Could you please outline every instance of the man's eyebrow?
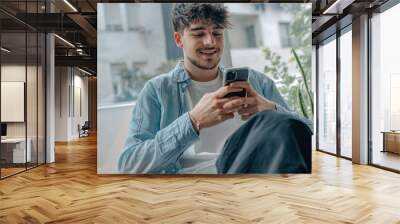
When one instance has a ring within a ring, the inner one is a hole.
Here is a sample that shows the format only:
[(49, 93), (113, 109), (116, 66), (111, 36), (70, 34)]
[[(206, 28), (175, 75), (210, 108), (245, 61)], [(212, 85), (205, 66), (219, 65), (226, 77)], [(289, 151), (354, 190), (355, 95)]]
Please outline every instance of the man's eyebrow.
[(206, 28), (202, 26), (200, 26), (198, 27), (190, 28), (190, 32), (191, 31), (204, 30)]
[[(196, 27), (190, 28), (190, 31), (194, 31), (203, 30), (207, 29), (203, 26), (198, 26), (200, 27)], [(215, 26), (212, 28), (220, 30), (225, 29), (221, 26)]]

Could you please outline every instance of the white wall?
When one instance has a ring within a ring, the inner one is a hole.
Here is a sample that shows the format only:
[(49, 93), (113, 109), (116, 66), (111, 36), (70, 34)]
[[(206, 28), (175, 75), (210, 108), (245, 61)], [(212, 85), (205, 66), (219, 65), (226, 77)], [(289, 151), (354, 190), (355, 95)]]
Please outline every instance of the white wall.
[[(25, 65), (2, 65), (1, 68), (1, 81), (21, 81), (25, 82), (25, 76), (26, 72), (25, 69), (26, 69)], [(32, 69), (32, 67), (28, 66), (28, 70)]]
[(119, 156), (122, 151), (127, 135), (133, 107), (133, 104), (129, 104), (125, 105), (114, 106), (104, 107), (98, 107), (97, 114), (98, 112), (98, 116), (97, 147), (97, 174), (114, 174), (119, 173), (117, 167)]
[[(72, 113), (71, 125), (71, 129), (70, 136), (74, 139), (79, 138), (78, 127), (78, 123), (81, 127), (85, 122), (86, 121), (88, 121), (88, 78), (80, 75), (76, 75), (76, 73), (75, 72), (74, 79), (74, 92), (75, 96), (73, 96), (74, 100), (74, 105), (75, 105), (73, 109), (76, 112)], [(78, 90), (80, 90), (80, 98), (79, 100), (79, 96)], [(78, 107), (81, 106), (81, 110), (81, 114)], [(80, 106), (78, 101), (79, 101), (80, 99)]]
[(68, 73), (68, 67), (56, 67), (55, 70), (55, 141), (67, 141), (68, 125), (67, 127), (68, 107), (68, 102), (69, 98), (68, 93), (69, 78)]
[[(67, 141), (79, 138), (78, 128), (78, 124), (83, 125), (88, 119), (88, 78), (81, 75), (84, 74), (75, 68), (67, 67), (56, 67), (55, 94), (55, 122), (56, 126), (55, 131), (55, 141)], [(81, 105), (82, 114), (80, 114), (78, 105)], [(81, 95), (80, 99), (81, 103), (78, 102), (79, 98), (79, 89)]]

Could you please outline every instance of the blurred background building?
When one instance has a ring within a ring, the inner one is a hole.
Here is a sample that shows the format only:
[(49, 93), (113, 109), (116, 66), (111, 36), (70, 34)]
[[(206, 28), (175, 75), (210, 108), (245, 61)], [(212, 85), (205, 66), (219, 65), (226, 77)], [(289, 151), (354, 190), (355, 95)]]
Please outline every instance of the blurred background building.
[[(176, 47), (173, 37), (173, 29), (171, 21), (171, 14), (172, 4), (133, 4), (123, 3), (117, 4), (98, 4), (98, 30), (99, 34), (98, 43), (99, 52), (98, 57), (98, 69), (103, 73), (100, 82), (99, 101), (100, 105), (107, 105), (119, 103), (130, 103), (134, 101), (146, 81), (154, 76), (167, 72), (173, 68), (182, 56), (182, 50)], [(247, 66), (263, 72), (265, 66), (268, 62), (263, 54), (262, 49), (267, 47), (281, 56), (285, 61), (289, 61), (290, 48), (296, 46), (296, 40), (289, 32), (290, 24), (294, 15), (279, 3), (271, 4), (260, 3), (246, 4), (227, 3), (226, 6), (231, 14), (232, 28), (226, 31), (225, 49), (222, 64), (229, 67), (234, 66)], [(290, 63), (289, 71), (294, 73), (295, 69), (294, 63)]]

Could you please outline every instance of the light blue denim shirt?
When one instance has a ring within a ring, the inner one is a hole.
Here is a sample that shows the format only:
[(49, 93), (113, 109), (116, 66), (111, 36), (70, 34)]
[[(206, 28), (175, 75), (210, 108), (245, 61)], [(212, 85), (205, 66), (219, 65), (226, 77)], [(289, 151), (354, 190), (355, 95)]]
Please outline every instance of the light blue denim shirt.
[[(169, 174), (178, 173), (181, 168), (179, 162), (180, 157), (186, 149), (197, 141), (199, 137), (191, 122), (188, 114), (189, 106), (184, 95), (191, 81), (190, 77), (183, 68), (183, 63), (179, 62), (175, 68), (168, 73), (160, 75), (148, 81), (140, 93), (132, 114), (128, 135), (123, 151), (119, 159), (118, 168), (121, 173), (130, 173), (134, 174), (149, 173), (164, 173)], [(278, 111), (294, 113), (289, 108), (285, 101), (278, 91), (273, 81), (262, 73), (250, 69), (249, 76), (249, 82), (256, 92), (275, 103)], [(223, 72), (224, 68), (220, 66), (219, 69)]]

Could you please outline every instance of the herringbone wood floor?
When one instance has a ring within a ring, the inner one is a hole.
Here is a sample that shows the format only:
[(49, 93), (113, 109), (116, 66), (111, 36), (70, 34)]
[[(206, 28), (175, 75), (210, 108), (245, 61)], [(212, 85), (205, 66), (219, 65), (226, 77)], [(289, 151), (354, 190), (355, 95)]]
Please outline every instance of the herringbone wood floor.
[(0, 181), (0, 223), (173, 223), (374, 223), (400, 223), (400, 175), (368, 166), (352, 165), (350, 161), (336, 158), (316, 151), (313, 155), (313, 174), (281, 176), (277, 175), (199, 176), (137, 176), (117, 175), (101, 176), (96, 174), (96, 138), (90, 137), (74, 142), (56, 145), (56, 163), (40, 167), (4, 180)]

